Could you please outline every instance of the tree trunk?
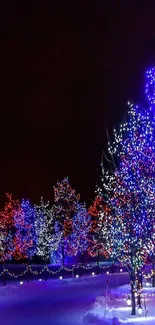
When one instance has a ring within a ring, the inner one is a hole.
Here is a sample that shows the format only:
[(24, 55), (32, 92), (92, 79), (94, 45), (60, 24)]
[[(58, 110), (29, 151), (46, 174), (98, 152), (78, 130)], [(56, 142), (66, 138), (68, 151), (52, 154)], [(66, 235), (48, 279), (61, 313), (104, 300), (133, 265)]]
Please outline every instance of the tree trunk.
[(112, 275), (114, 272), (114, 263), (112, 263), (111, 270)]
[[(47, 268), (45, 271), (45, 281), (47, 281)], [(48, 261), (46, 257), (45, 262), (45, 266), (47, 266), (47, 261)]]
[(30, 280), (30, 265), (28, 261), (28, 267), (27, 278), (27, 282), (31, 281)]
[(140, 306), (141, 304), (141, 296), (139, 292), (138, 291), (137, 301), (137, 305)]
[(3, 285), (6, 286), (6, 273), (4, 272), (5, 266), (3, 266)]
[(97, 257), (97, 276), (99, 273), (99, 252), (98, 250)]
[(83, 268), (84, 262), (84, 255), (85, 254), (81, 253), (81, 262)]
[(4, 272), (3, 277), (3, 285), (6, 286), (6, 276)]
[(131, 293), (132, 307), (131, 315), (136, 315), (136, 308), (135, 297), (134, 286), (135, 285), (131, 284)]
[(64, 246), (62, 246), (62, 266), (64, 266)]
[(130, 276), (131, 289), (131, 293), (132, 307), (131, 315), (136, 315), (136, 308), (135, 293), (135, 275), (133, 272)]
[(138, 277), (137, 275), (138, 281), (137, 291), (138, 290), (137, 305), (140, 306), (141, 304), (141, 296), (142, 282), (142, 270), (141, 268), (138, 272)]
[(155, 287), (155, 256), (153, 256), (152, 269), (153, 274), (152, 277), (152, 287)]
[(141, 290), (143, 286), (143, 275), (142, 271), (143, 271), (141, 267), (138, 278), (140, 286)]

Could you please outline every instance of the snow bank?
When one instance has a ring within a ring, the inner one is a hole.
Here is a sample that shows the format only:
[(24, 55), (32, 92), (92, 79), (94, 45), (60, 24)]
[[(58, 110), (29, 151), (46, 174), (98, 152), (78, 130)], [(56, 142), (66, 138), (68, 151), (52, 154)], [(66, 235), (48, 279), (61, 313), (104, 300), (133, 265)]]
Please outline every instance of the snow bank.
[(114, 307), (113, 306), (115, 300), (115, 296), (113, 294), (109, 293), (108, 292), (107, 301), (107, 307), (106, 304), (106, 300), (105, 296), (100, 296), (96, 297), (96, 300), (94, 304), (92, 304), (91, 308), (86, 314), (84, 318), (84, 324), (89, 325), (93, 324), (96, 325), (120, 325), (120, 323), (118, 317), (116, 316), (116, 312)]
[(142, 296), (141, 303), (142, 309), (143, 309), (141, 318), (138, 314), (138, 309), (136, 317), (131, 315), (131, 307), (128, 307), (126, 303), (127, 296), (130, 292), (130, 285), (124, 285), (118, 288), (110, 290), (107, 295), (107, 301), (104, 295), (96, 297), (96, 299), (94, 303), (86, 314), (84, 318), (84, 324), (89, 325), (120, 325), (126, 324), (129, 325), (134, 325), (138, 324), (143, 325), (145, 324), (150, 325), (155, 325), (155, 288), (144, 288), (143, 294), (152, 294), (152, 296)]
[(112, 319), (99, 318), (97, 315), (94, 315), (90, 313), (89, 313), (85, 316), (84, 320), (84, 324), (87, 325), (120, 325), (119, 319), (115, 317)]

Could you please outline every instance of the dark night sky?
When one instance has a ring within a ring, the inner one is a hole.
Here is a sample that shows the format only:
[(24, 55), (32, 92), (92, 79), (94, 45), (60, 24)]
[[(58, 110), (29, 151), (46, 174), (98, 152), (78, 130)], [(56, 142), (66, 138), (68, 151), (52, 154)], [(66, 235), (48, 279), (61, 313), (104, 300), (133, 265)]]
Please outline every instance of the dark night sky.
[(105, 128), (109, 129), (118, 124), (125, 112), (127, 99), (141, 101), (143, 94), (144, 70), (155, 61), (155, 6), (154, 1), (146, 1), (144, 6), (140, 1), (100, 1), (60, 1), (56, 8), (55, 1), (49, 6), (45, 6), (44, 2), (22, 1), (19, 6), (15, 0), (13, 5), (8, 4), (2, 13), (2, 27), (0, 71), (1, 89), (0, 101), (1, 105), (0, 128), (0, 145), (1, 149), (0, 164), (0, 202), (2, 202), (6, 191), (13, 193), (15, 197), (29, 197), (33, 202), (38, 201), (41, 195), (48, 199), (52, 198), (52, 188), (56, 181), (68, 175), (72, 186), (80, 192), (83, 199), (89, 202), (88, 198), (94, 198), (94, 189), (96, 181), (99, 176), (99, 167), (102, 149), (106, 147)]

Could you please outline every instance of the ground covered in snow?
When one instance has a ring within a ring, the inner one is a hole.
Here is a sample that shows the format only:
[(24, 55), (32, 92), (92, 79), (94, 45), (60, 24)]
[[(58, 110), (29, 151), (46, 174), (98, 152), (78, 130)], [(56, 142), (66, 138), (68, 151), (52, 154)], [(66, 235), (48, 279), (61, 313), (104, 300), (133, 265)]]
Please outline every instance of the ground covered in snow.
[[(18, 283), (9, 285), (5, 287), (0, 287), (0, 324), (5, 325), (91, 325), (99, 325), (146, 324), (150, 325), (155, 324), (155, 293), (152, 288), (147, 288), (143, 290), (143, 294), (152, 294), (149, 296), (145, 297), (146, 305), (146, 310), (143, 296), (142, 301), (143, 313), (141, 318), (138, 316), (131, 316), (131, 311), (126, 302), (129, 291), (129, 279), (127, 274), (122, 273), (117, 275), (104, 274), (97, 276), (91, 276), (69, 279), (26, 282), (21, 285)], [(107, 305), (105, 302), (106, 284), (108, 289), (107, 300)], [(145, 316), (147, 313), (147, 319)]]

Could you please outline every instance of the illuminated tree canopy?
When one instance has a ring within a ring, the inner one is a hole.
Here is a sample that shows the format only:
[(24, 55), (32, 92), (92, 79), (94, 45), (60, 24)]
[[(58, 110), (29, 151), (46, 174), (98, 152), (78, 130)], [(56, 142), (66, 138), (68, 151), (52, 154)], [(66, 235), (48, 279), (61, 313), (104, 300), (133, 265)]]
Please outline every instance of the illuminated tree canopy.
[[(145, 109), (133, 105), (129, 103), (129, 109), (124, 123), (120, 127), (119, 132), (114, 131), (114, 136), (112, 141), (108, 143), (108, 150), (111, 161), (111, 169), (106, 172), (102, 165), (102, 185), (98, 190), (98, 195), (103, 197), (110, 211), (108, 214), (103, 211), (99, 216), (104, 219), (102, 230), (102, 239), (108, 253), (115, 261), (119, 261), (125, 265), (129, 271), (133, 296), (137, 286), (139, 286), (139, 275), (148, 255), (154, 248), (155, 210), (155, 128), (153, 107)], [(135, 313), (135, 306), (133, 306), (132, 312)], [(152, 97), (149, 97), (152, 105)]]

